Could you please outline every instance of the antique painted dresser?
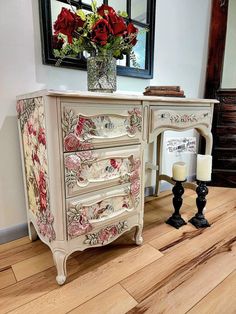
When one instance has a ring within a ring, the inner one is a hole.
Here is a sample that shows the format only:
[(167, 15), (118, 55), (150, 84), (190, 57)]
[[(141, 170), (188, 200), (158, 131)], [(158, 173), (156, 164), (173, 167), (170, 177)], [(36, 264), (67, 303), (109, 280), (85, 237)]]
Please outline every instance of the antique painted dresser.
[(66, 261), (69, 255), (75, 251), (104, 245), (113, 241), (125, 232), (135, 227), (134, 240), (139, 246), (142, 242), (142, 236), (144, 205), (144, 183), (145, 167), (143, 158), (145, 146), (149, 143), (158, 140), (158, 153), (155, 167), (157, 182), (157, 195), (160, 180), (166, 180), (171, 182), (171, 178), (163, 174), (161, 168), (161, 145), (160, 136), (164, 130), (184, 130), (195, 128), (206, 138), (206, 153), (210, 154), (212, 147), (211, 126), (214, 100), (206, 100), (178, 98), (164, 98), (138, 95), (114, 94), (104, 94), (81, 92), (45, 90), (17, 97), (18, 122), (20, 137), (25, 190), (29, 232), (30, 239), (34, 240), (37, 236), (51, 248), (58, 273), (56, 279), (59, 285), (66, 281)]

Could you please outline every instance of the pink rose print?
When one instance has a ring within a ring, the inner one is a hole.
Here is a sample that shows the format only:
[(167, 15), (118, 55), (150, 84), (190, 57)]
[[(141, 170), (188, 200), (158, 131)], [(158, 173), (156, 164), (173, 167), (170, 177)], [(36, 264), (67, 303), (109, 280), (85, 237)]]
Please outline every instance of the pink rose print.
[(139, 170), (140, 166), (141, 166), (141, 162), (140, 159), (135, 159), (133, 158), (131, 162), (132, 162), (132, 171)]
[(119, 163), (114, 159), (110, 159), (110, 162), (111, 166), (115, 169), (119, 168)]
[(118, 233), (117, 228), (114, 226), (110, 228), (110, 233), (112, 236), (116, 236)]
[(27, 122), (27, 126), (29, 135), (31, 135), (32, 134), (34, 130), (33, 129), (33, 125), (31, 123)]
[(140, 182), (139, 180), (135, 180), (135, 181), (131, 183), (131, 195), (135, 197), (137, 197), (139, 195), (140, 189)]
[(39, 143), (44, 144), (42, 145), (46, 146), (46, 141), (45, 130), (42, 128), (39, 129), (38, 139)]
[(76, 155), (70, 155), (65, 158), (65, 167), (69, 170), (77, 172), (81, 166), (81, 162), (80, 158)]
[(100, 239), (102, 243), (107, 242), (109, 238), (109, 231), (107, 229), (103, 229), (99, 234), (99, 239)]
[(68, 226), (68, 233), (71, 238), (73, 238), (84, 234), (91, 231), (92, 229), (92, 225), (85, 219), (81, 216), (80, 221), (75, 221), (77, 220), (72, 221)]
[(140, 177), (139, 176), (139, 172), (136, 170), (132, 172), (130, 176), (130, 182), (134, 182), (134, 181), (139, 179)]
[(79, 135), (81, 135), (83, 131), (84, 125), (86, 121), (86, 119), (81, 117), (79, 117), (75, 130), (76, 130), (76, 134)]
[(89, 150), (93, 148), (93, 145), (91, 143), (85, 142), (81, 142), (79, 148), (82, 150)]
[(76, 154), (82, 161), (95, 160), (97, 156), (96, 155), (93, 151), (90, 150), (86, 151), (80, 152)]
[(38, 163), (40, 164), (40, 161), (38, 156), (37, 153), (32, 153), (32, 159), (34, 166), (36, 161)]
[(39, 214), (37, 218), (37, 223), (39, 230), (40, 233), (44, 236), (48, 238), (50, 242), (56, 238), (55, 232), (52, 225), (54, 220), (53, 216), (52, 215), (49, 210), (47, 210), (44, 212)]
[(80, 143), (79, 139), (75, 134), (71, 133), (67, 135), (64, 139), (64, 146), (66, 151), (74, 151), (78, 149), (80, 145)]
[(42, 210), (46, 210), (47, 206), (47, 197), (46, 182), (45, 178), (44, 173), (43, 171), (40, 171), (39, 176), (39, 181), (38, 183), (39, 189), (40, 209)]

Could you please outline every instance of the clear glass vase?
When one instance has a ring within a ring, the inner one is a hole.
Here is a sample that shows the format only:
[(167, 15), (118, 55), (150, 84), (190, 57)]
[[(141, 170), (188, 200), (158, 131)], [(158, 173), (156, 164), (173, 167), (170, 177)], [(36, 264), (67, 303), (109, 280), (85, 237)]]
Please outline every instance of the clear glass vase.
[(87, 62), (87, 71), (88, 89), (89, 91), (98, 92), (105, 92), (110, 93), (114, 91), (116, 91), (116, 60), (112, 55), (112, 54), (107, 53), (109, 54), (99, 54), (92, 56), (88, 57)]

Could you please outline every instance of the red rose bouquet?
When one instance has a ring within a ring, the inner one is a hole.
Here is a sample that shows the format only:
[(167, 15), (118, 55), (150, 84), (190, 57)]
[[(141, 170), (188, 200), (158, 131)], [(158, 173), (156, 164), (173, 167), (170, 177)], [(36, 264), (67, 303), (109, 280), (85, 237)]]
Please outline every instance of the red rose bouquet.
[(127, 22), (125, 18), (127, 17), (125, 12), (117, 12), (111, 7), (104, 4), (98, 8), (96, 6), (96, 0), (91, 2), (92, 12), (85, 14), (82, 9), (74, 11), (64, 8), (63, 7), (54, 24), (54, 32), (53, 41), (54, 55), (60, 59), (62, 59), (67, 56), (75, 57), (81, 52), (85, 51), (91, 54), (106, 54), (109, 50), (116, 59), (122, 59), (124, 55), (129, 54), (131, 55), (131, 59), (135, 59), (132, 49), (137, 41), (138, 30), (131, 22)]

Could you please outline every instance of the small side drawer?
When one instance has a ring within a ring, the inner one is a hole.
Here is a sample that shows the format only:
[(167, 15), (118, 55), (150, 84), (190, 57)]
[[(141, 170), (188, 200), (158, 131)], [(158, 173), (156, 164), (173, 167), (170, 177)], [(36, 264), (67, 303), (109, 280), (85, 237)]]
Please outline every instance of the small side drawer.
[(91, 193), (77, 198), (71, 199), (66, 201), (66, 206), (67, 234), (69, 240), (88, 233), (101, 226), (111, 224), (112, 221), (125, 218), (138, 213), (141, 209), (140, 181), (135, 179), (131, 184), (118, 187), (111, 189), (103, 190), (98, 193)]
[(141, 166), (140, 145), (134, 145), (127, 147), (111, 148), (83, 151), (71, 153), (67, 153), (64, 155), (65, 181), (66, 197), (72, 197), (81, 194), (117, 185), (126, 182), (131, 182), (134, 178), (139, 179), (141, 175)]
[(116, 146), (124, 144), (141, 143), (142, 125), (142, 110), (141, 105), (123, 104), (125, 105), (109, 104), (96, 104), (96, 98), (93, 103), (80, 102), (62, 103), (62, 119), (63, 141), (64, 152), (77, 151), (112, 146)]
[(162, 127), (173, 129), (177, 129), (194, 127), (198, 125), (203, 125), (207, 127), (211, 126), (212, 117), (211, 108), (201, 107), (181, 108), (177, 108), (174, 110), (162, 107), (158, 107), (152, 106), (151, 109), (151, 120), (150, 133), (154, 132), (158, 128), (164, 128)]

